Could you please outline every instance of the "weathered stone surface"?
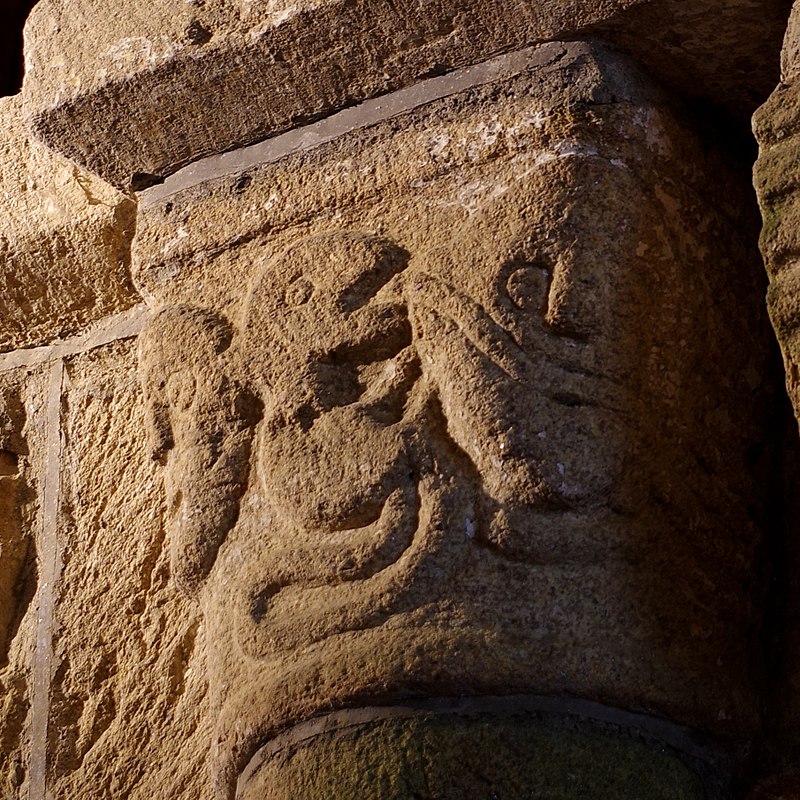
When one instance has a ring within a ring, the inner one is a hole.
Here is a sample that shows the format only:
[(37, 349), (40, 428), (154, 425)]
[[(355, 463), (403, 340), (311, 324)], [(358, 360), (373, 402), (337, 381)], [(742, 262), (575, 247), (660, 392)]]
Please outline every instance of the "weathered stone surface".
[(387, 716), (368, 722), (355, 722), (292, 741), (290, 730), (280, 745), (240, 787), (236, 800), (327, 800), (332, 797), (398, 800), (430, 796), (439, 800), (473, 800), (480, 797), (507, 800), (542, 796), (556, 800), (593, 800), (599, 796), (612, 800), (710, 800), (722, 796), (712, 781), (705, 783), (687, 760), (662, 742), (645, 737), (641, 732), (595, 725), (585, 720), (525, 714), (522, 710), (507, 716), (485, 713), (462, 716), (420, 712), (403, 716), (390, 716), (390, 709), (371, 709)]
[[(133, 289), (126, 260), (134, 213), (132, 201), (29, 139), (20, 124), (21, 99), (0, 103), (6, 131), (0, 159), (5, 214), (0, 240), (0, 351), (52, 341), (146, 298), (155, 313), (137, 347), (127, 317), (69, 345), (0, 356), (0, 796), (4, 800), (209, 799), (237, 797), (368, 797), (385, 775), (386, 795), (480, 796), (487, 783), (499, 798), (544, 783), (555, 796), (629, 796), (634, 774), (636, 797), (713, 797), (682, 749), (657, 746), (639, 728), (581, 722), (561, 728), (526, 719), (444, 724), (439, 717), (354, 726), (273, 748), (304, 721), (330, 719), (332, 711), (432, 697), (516, 693), (587, 698), (693, 726), (739, 754), (758, 736), (766, 694), (759, 639), (764, 582), (764, 507), (777, 496), (759, 481), (770, 410), (765, 322), (754, 301), (763, 292), (743, 188), (690, 118), (627, 59), (602, 46), (553, 43), (435, 81), (431, 76), (554, 35), (602, 35), (623, 46), (665, 85), (743, 113), (764, 91), (776, 62), (769, 47), (787, 4), (781, 0), (601, 0), (583, 3), (466, 3), (453, 12), (431, 0), (406, 8), (367, 2), (118, 4), (107, 20), (89, 0), (42, 0), (29, 29), (28, 123), (53, 146), (126, 188), (195, 158), (274, 134), (376, 94), (373, 104), (180, 171), (140, 196)], [(784, 85), (757, 123), (764, 145), (758, 181), (768, 220), (763, 237), (773, 279), (770, 302), (797, 397), (795, 255), (797, 14), (784, 49)], [(788, 635), (781, 679), (767, 678), (784, 707), (763, 726), (800, 752), (796, 664), (800, 637)], [(790, 596), (786, 627), (800, 617)]]
[(773, 325), (783, 351), (789, 392), (796, 411), (800, 414), (800, 373), (797, 368), (800, 355), (800, 249), (798, 242), (800, 227), (800, 174), (797, 169), (800, 152), (800, 106), (798, 99), (800, 84), (796, 80), (800, 63), (798, 52), (800, 45), (800, 9), (796, 4), (788, 29), (782, 59), (783, 81), (754, 117), (754, 129), (761, 148), (755, 168), (755, 181), (764, 220), (761, 238), (761, 247), (770, 277), (768, 302)]
[(115, 798), (209, 798), (210, 792), (206, 764), (209, 745), (203, 639), (204, 631), (197, 609), (180, 594), (168, 579), (167, 555), (163, 548), (163, 509), (154, 468), (143, 445), (143, 410), (136, 373), (135, 340), (123, 340), (67, 359), (64, 366), (60, 500), (56, 532), (63, 565), (54, 596), (53, 676), (48, 707), (46, 796), (59, 800)]
[[(798, 100), (800, 69), (800, 5), (795, 3), (787, 31), (782, 54), (782, 81), (754, 118), (754, 130), (760, 146), (759, 157), (755, 167), (755, 182), (763, 217), (761, 247), (770, 282), (767, 300), (771, 319), (783, 354), (788, 392), (796, 415), (800, 419), (800, 248), (797, 241), (800, 227), (800, 106)], [(785, 497), (783, 501), (786, 523), (775, 569), (780, 594), (773, 610), (773, 634), (776, 644), (768, 701), (771, 715), (770, 738), (776, 764), (781, 768), (800, 765), (800, 582), (797, 575), (800, 562), (800, 496), (796, 490), (800, 479), (800, 459), (795, 451), (789, 451), (781, 469)], [(776, 779), (767, 783), (753, 797), (795, 797), (797, 780)], [(785, 434), (787, 442), (797, 442), (797, 426), (793, 425)]]
[(748, 800), (800, 800), (800, 775), (796, 772), (792, 772), (784, 775), (774, 776), (759, 783), (748, 796)]
[(22, 98), (0, 98), (0, 198), (2, 210), (0, 217), (0, 351), (40, 344), (56, 337), (72, 334), (88, 323), (133, 305), (138, 299), (129, 279), (128, 254), (135, 210), (133, 201), (31, 139), (22, 124)]
[(197, 597), (206, 619), (217, 785), (226, 797), (254, 749), (282, 728), (324, 710), (408, 696), (524, 692), (566, 693), (660, 714), (732, 739), (748, 737), (759, 725), (753, 649), (758, 613), (760, 487), (752, 472), (752, 454), (763, 442), (765, 320), (750, 300), (762, 291), (742, 188), (631, 63), (599, 46), (552, 44), (538, 50), (517, 77), (481, 86), (287, 158), (143, 197), (133, 254), (136, 285), (159, 312), (139, 343), (153, 454), (164, 463), (172, 569), (184, 589)]
[(0, 373), (0, 755), (0, 796), (13, 800), (26, 796), (29, 774), (31, 709), (33, 680), (32, 667), (36, 630), (37, 543), (40, 538), (41, 524), (39, 492), (44, 459), (43, 418), (45, 404), (43, 376), (23, 369)]
[(585, 35), (597, 24), (683, 90), (706, 95), (742, 114), (752, 111), (754, 98), (764, 98), (777, 77), (777, 54), (789, 0), (704, 0), (592, 0), (525, 3), (472, 0), (454, 5), (435, 0), (403, 5), (381, 0), (252, 3), (221, 0), (166, 5), (152, 0), (116, 4), (112, 13), (99, 14), (93, 0), (42, 0), (32, 12), (26, 30), (25, 116), (39, 138), (120, 188), (142, 185), (200, 157), (257, 141), (320, 115), (465, 64), (478, 63), (491, 55), (555, 38)]

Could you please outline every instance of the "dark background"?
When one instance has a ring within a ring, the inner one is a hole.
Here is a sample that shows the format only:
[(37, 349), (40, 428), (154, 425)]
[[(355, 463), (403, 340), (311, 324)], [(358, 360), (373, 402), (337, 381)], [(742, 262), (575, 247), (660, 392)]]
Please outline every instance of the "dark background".
[(24, 70), (22, 52), (22, 32), (25, 20), (31, 9), (35, 4), (35, 0), (0, 0), (0, 96), (12, 95), (17, 93), (21, 86)]

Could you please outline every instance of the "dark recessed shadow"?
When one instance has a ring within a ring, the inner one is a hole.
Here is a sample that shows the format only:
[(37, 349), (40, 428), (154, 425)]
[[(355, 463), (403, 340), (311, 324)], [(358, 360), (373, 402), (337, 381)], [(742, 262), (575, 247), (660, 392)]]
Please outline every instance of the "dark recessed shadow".
[(23, 27), (28, 15), (35, 4), (36, 0), (4, 0), (0, 28), (0, 96), (10, 96), (18, 93), (21, 89), (24, 72), (23, 45)]

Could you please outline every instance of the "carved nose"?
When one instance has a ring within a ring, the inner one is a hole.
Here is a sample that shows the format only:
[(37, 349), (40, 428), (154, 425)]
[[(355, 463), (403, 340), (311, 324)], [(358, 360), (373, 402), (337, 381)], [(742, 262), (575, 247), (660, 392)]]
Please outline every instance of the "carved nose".
[(602, 276), (609, 268), (601, 259), (593, 259), (573, 251), (568, 251), (557, 258), (554, 265), (548, 294), (544, 320), (551, 332), (557, 335), (577, 339), (586, 339), (597, 330), (599, 317), (598, 312), (607, 306), (608, 301), (606, 289)]

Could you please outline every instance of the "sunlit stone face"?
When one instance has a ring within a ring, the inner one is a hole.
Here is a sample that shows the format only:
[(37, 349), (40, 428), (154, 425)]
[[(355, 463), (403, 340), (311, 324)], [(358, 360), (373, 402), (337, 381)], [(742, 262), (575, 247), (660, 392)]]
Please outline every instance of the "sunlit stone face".
[(749, 372), (762, 356), (760, 320), (741, 312), (741, 299), (756, 290), (735, 225), (705, 196), (708, 174), (727, 185), (684, 128), (640, 95), (570, 109), (542, 102), (529, 75), (503, 90), (415, 113), (409, 125), (389, 127), (367, 147), (355, 136), (306, 161), (271, 168), (250, 185), (252, 208), (298, 183), (320, 206), (301, 195), (296, 219), (265, 231), (213, 263), (208, 284), (229, 287), (222, 305), (187, 296), (161, 310), (141, 340), (142, 377), (158, 455), (165, 463), (175, 580), (198, 597), (207, 618), (210, 674), (218, 715), (215, 761), (219, 786), (227, 792), (255, 749), (281, 728), (321, 711), (422, 695), (566, 693), (732, 730), (748, 722), (754, 709), (745, 656), (752, 609), (744, 591), (759, 533), (747, 510), (755, 493), (744, 455), (757, 436)]
[[(242, 570), (241, 558), (263, 565), (253, 582), (239, 585), (238, 641), (251, 657), (276, 658), (350, 632), (379, 632), (391, 619), (422, 611), (447, 626), (455, 608), (484, 616), (474, 586), (494, 585), (509, 567), (524, 585), (502, 577), (502, 608), (515, 621), (531, 612), (527, 579), (542, 568), (606, 560), (622, 547), (635, 547), (626, 530), (641, 513), (633, 504), (631, 481), (649, 421), (637, 418), (636, 400), (645, 391), (636, 353), (620, 347), (619, 338), (631, 338), (614, 309), (637, 280), (623, 214), (604, 252), (588, 252), (577, 243), (570, 253), (555, 253), (525, 214), (532, 198), (547, 192), (546, 168), (458, 224), (453, 213), (429, 211), (422, 223), (435, 248), (426, 253), (361, 231), (327, 231), (303, 238), (265, 266), (246, 302), (241, 335), (251, 366), (245, 381), (264, 404), (253, 458), (253, 491), (243, 499), (239, 520), (219, 563), (234, 575)], [(628, 183), (620, 166), (592, 168), (606, 191)], [(668, 281), (661, 295), (668, 309), (680, 304), (679, 287)], [(493, 625), (503, 620), (492, 605)]]

